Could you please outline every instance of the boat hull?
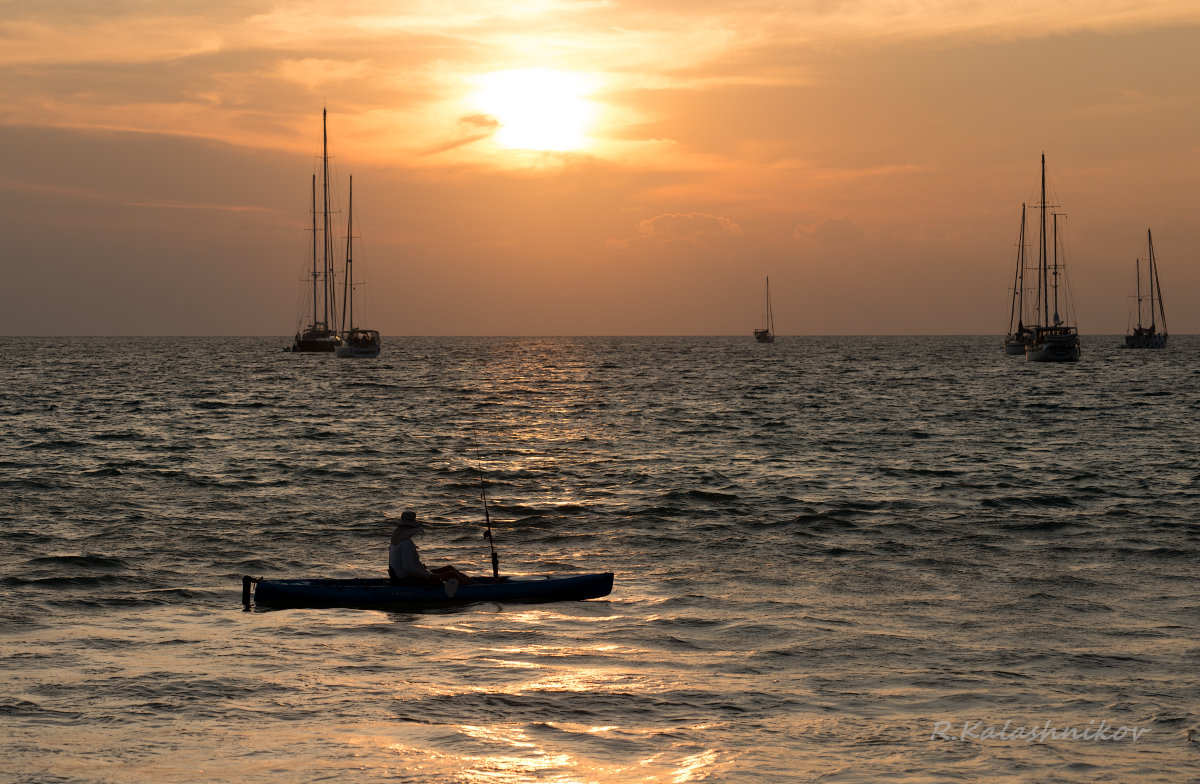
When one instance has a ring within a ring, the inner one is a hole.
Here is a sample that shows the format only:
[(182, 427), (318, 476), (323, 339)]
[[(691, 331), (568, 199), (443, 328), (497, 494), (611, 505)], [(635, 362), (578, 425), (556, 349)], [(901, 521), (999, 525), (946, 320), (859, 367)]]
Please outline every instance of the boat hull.
[[(612, 590), (613, 572), (565, 576), (520, 576), (502, 577), (500, 582), (483, 582), (458, 586), (454, 592), (443, 586), (415, 586), (393, 585), (385, 578), (331, 579), (259, 579), (253, 590), (253, 604), (262, 607), (334, 607), (403, 608), (452, 606), (484, 601), (505, 602), (546, 602), (587, 600), (607, 596)], [(251, 577), (244, 579), (243, 603), (249, 606)]]
[(378, 356), (380, 352), (380, 346), (377, 344), (371, 347), (362, 347), (347, 345), (342, 345), (337, 348), (335, 352), (336, 356), (342, 358), (373, 358)]
[(296, 341), (290, 349), (292, 353), (330, 353), (336, 350), (336, 343), (327, 341)]
[(1080, 360), (1081, 352), (1078, 334), (1071, 328), (1059, 328), (1051, 332), (1036, 334), (1026, 347), (1026, 361), (1051, 362), (1070, 362)]
[(1152, 333), (1140, 334), (1137, 333), (1125, 336), (1125, 344), (1127, 348), (1144, 348), (1157, 349), (1166, 348), (1168, 336), (1166, 333)]
[(378, 331), (356, 329), (345, 333), (341, 337), (341, 343), (336, 350), (336, 356), (344, 358), (373, 358), (379, 355), (381, 346), (380, 337)]
[(757, 342), (762, 343), (770, 343), (774, 342), (774, 335), (767, 330), (755, 330), (754, 335)]
[(341, 343), (340, 339), (334, 332), (327, 330), (310, 328), (301, 333), (297, 333), (290, 351), (296, 353), (323, 353), (334, 352)]
[(1026, 329), (1009, 334), (1004, 340), (1003, 344), (1006, 355), (1022, 355), (1026, 354), (1026, 347), (1032, 337), (1032, 333), (1027, 329)]

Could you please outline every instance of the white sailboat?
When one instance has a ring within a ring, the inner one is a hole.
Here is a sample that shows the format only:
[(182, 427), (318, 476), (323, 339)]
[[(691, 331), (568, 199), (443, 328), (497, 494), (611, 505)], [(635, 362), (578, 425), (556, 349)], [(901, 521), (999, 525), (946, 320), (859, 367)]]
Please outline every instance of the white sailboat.
[(775, 338), (773, 319), (773, 312), (771, 302), (769, 286), (769, 275), (766, 280), (766, 285), (764, 297), (762, 328), (754, 330), (754, 334), (755, 340), (760, 343), (773, 343)]
[(347, 243), (343, 290), (342, 329), (339, 336), (341, 341), (335, 352), (337, 357), (364, 358), (377, 357), (380, 352), (380, 336), (378, 331), (355, 326), (354, 295), (355, 284), (353, 262), (353, 179), (351, 175), (349, 187), (349, 198), (347, 220)]
[[(1148, 294), (1144, 298), (1142, 291), (1141, 259), (1136, 261), (1137, 285), (1136, 307), (1137, 311), (1137, 322), (1133, 332), (1125, 336), (1125, 343), (1127, 348), (1165, 348), (1168, 336), (1156, 261), (1150, 228), (1148, 231)], [(1143, 326), (1143, 311), (1148, 310), (1150, 322), (1149, 326)], [(1148, 308), (1143, 308), (1144, 300), (1148, 300)]]
[[(335, 277), (333, 266), (331, 223), (329, 201), (329, 165), (326, 122), (327, 112), (323, 107), (322, 119), (323, 133), (322, 168), (323, 220), (322, 229), (318, 233), (317, 218), (317, 177), (313, 174), (312, 197), (312, 232), (313, 236), (311, 277), (312, 285), (312, 317), (308, 324), (297, 331), (293, 344), (289, 350), (293, 352), (333, 352), (341, 341), (334, 327), (336, 320)], [(317, 248), (319, 234), (323, 239), (323, 252), (319, 255)]]
[[(1078, 361), (1081, 354), (1078, 330), (1063, 317), (1069, 301), (1065, 275), (1065, 264), (1060, 261), (1061, 245), (1058, 232), (1058, 213), (1052, 213), (1052, 233), (1048, 232), (1046, 219), (1048, 206), (1046, 199), (1045, 154), (1041, 158), (1041, 193), (1037, 309), (1040, 326), (1031, 327), (1031, 334), (1025, 349), (1027, 361), (1054, 362)], [(1048, 245), (1052, 245), (1052, 256)]]
[(1019, 355), (1025, 353), (1025, 347), (1032, 334), (1032, 329), (1024, 324), (1025, 301), (1024, 303), (1025, 284), (1024, 279), (1026, 263), (1025, 253), (1026, 249), (1026, 206), (1023, 202), (1021, 210), (1021, 220), (1016, 267), (1013, 289), (1013, 299), (1011, 307), (1009, 328), (1003, 343), (1006, 355)]

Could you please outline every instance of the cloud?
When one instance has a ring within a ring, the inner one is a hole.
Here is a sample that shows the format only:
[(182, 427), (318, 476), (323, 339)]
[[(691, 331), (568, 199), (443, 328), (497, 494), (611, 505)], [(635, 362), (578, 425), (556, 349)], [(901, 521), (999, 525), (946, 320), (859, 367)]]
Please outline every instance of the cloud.
[(654, 243), (664, 245), (683, 245), (695, 247), (709, 247), (743, 235), (741, 226), (728, 218), (704, 213), (693, 212), (689, 213), (665, 213), (639, 222), (636, 236), (622, 240), (611, 240), (609, 246), (626, 247), (636, 244)]
[(465, 126), (465, 135), (460, 135), (448, 140), (440, 141), (418, 153), (422, 156), (429, 156), (450, 151), (476, 143), (493, 137), (500, 125), (496, 118), (490, 115), (482, 114), (471, 114), (459, 118), (459, 126)]
[(727, 218), (703, 213), (667, 213), (640, 222), (638, 230), (639, 236), (652, 238), (664, 241), (675, 241), (680, 240), (695, 242), (720, 237), (739, 236), (743, 233), (740, 226)]
[(827, 219), (810, 225), (797, 225), (793, 233), (796, 239), (822, 244), (831, 244), (842, 245), (860, 242), (866, 237), (866, 233), (862, 227), (845, 217)]

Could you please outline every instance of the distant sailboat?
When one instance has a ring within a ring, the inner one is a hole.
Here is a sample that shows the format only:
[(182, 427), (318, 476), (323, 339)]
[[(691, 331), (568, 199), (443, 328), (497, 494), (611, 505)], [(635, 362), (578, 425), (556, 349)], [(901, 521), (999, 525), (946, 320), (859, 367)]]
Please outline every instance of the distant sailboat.
[[(1156, 260), (1151, 233), (1148, 228), (1148, 296), (1144, 298), (1141, 284), (1142, 280), (1140, 259), (1136, 261), (1137, 283), (1137, 324), (1132, 333), (1125, 336), (1125, 343), (1127, 348), (1165, 348), (1168, 338)], [(1143, 300), (1148, 300), (1149, 326), (1143, 326)]]
[(351, 175), (349, 189), (349, 198), (347, 222), (347, 245), (343, 291), (342, 330), (340, 334), (341, 343), (336, 349), (336, 357), (354, 357), (363, 358), (376, 357), (380, 352), (380, 336), (378, 331), (356, 327), (354, 321), (354, 291), (355, 285), (353, 267), (353, 178)]
[(1026, 244), (1026, 206), (1023, 202), (1021, 212), (1021, 219), (1015, 276), (1013, 290), (1013, 297), (1008, 332), (1004, 342), (1005, 353), (1009, 355), (1025, 354), (1025, 347), (1032, 334), (1032, 330), (1024, 324), (1024, 294), (1025, 290), (1024, 277), (1026, 262), (1025, 256)]
[(773, 312), (771, 302), (769, 286), (769, 277), (767, 277), (764, 298), (762, 328), (754, 330), (754, 336), (757, 342), (762, 343), (770, 343), (774, 342), (775, 336), (773, 320)]
[[(1060, 241), (1058, 231), (1058, 212), (1052, 215), (1052, 234), (1047, 232), (1047, 213), (1045, 164), (1044, 153), (1041, 158), (1041, 190), (1037, 310), (1040, 324), (1031, 328), (1031, 335), (1025, 348), (1027, 361), (1054, 362), (1077, 361), (1081, 356), (1078, 330), (1062, 317), (1068, 303), (1064, 266), (1060, 261)], [(1048, 243), (1052, 243), (1052, 257), (1048, 249)]]
[[(322, 179), (323, 226), (319, 233), (317, 223), (317, 178), (314, 173), (312, 180), (312, 232), (313, 236), (311, 277), (312, 285), (312, 318), (308, 325), (297, 331), (290, 352), (333, 352), (342, 341), (333, 327), (336, 320), (335, 281), (333, 262), (331, 224), (329, 204), (329, 164), (326, 123), (327, 111), (323, 109), (322, 118), (323, 126)], [(320, 255), (317, 249), (319, 234), (324, 240), (324, 250)]]

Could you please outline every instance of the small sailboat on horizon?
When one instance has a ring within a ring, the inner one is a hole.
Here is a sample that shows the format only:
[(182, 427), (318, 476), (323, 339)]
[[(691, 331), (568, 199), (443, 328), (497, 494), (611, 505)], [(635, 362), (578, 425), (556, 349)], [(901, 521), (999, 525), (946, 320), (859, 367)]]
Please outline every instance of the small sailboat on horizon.
[(755, 330), (753, 334), (756, 341), (760, 343), (770, 343), (774, 342), (775, 336), (773, 318), (773, 311), (771, 302), (768, 276), (766, 279), (766, 285), (764, 297), (762, 328)]
[(1036, 309), (1040, 325), (1031, 327), (1031, 334), (1025, 347), (1026, 361), (1053, 362), (1078, 361), (1081, 355), (1079, 335), (1076, 327), (1063, 317), (1069, 303), (1064, 264), (1060, 259), (1062, 246), (1058, 230), (1059, 212), (1052, 213), (1052, 225), (1048, 231), (1047, 216), (1045, 156), (1041, 155), (1041, 186), (1038, 279)]
[(355, 286), (353, 260), (353, 177), (350, 176), (349, 199), (347, 217), (347, 244), (343, 291), (342, 329), (339, 335), (341, 342), (337, 347), (335, 352), (337, 357), (346, 358), (369, 358), (378, 356), (381, 348), (379, 331), (362, 328), (355, 325), (354, 294)]
[[(1141, 258), (1136, 260), (1137, 287), (1136, 302), (1137, 315), (1136, 326), (1133, 331), (1125, 336), (1125, 344), (1127, 348), (1147, 348), (1158, 349), (1166, 347), (1168, 336), (1156, 261), (1151, 232), (1149, 228), (1147, 232), (1148, 244), (1148, 295), (1143, 298), (1142, 289)], [(1148, 300), (1150, 325), (1143, 326), (1143, 300)]]
[(1019, 355), (1025, 353), (1025, 347), (1032, 335), (1032, 328), (1024, 324), (1025, 302), (1025, 285), (1024, 276), (1026, 264), (1026, 204), (1023, 203), (1021, 209), (1021, 223), (1019, 233), (1018, 249), (1009, 327), (1003, 344), (1006, 355)]

